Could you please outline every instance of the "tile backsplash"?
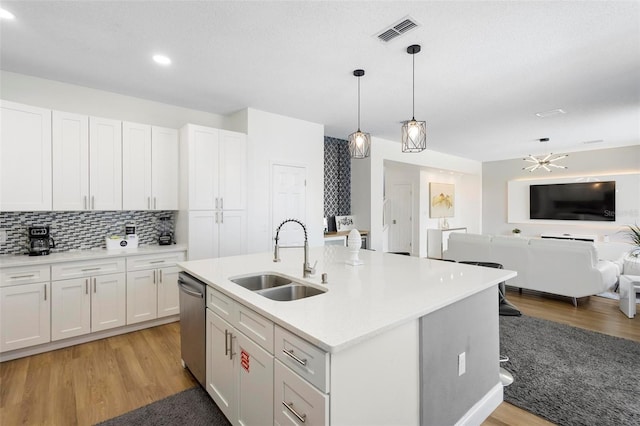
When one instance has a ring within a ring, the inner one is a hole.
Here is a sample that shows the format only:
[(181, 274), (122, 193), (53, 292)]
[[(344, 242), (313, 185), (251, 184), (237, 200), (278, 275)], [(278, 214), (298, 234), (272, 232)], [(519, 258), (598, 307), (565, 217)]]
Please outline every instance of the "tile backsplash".
[(135, 224), (140, 245), (157, 244), (161, 217), (169, 217), (172, 227), (175, 221), (175, 212), (171, 211), (80, 211), (68, 212), (0, 212), (0, 229), (7, 232), (7, 242), (0, 242), (0, 254), (24, 254), (28, 252), (27, 227), (34, 225), (49, 225), (51, 236), (55, 242), (55, 248), (50, 252), (62, 252), (74, 249), (87, 249), (105, 247), (105, 237), (112, 235), (125, 235), (125, 225), (130, 223)]
[[(324, 203), (324, 216), (330, 219), (336, 216), (345, 216), (351, 214), (350, 194), (351, 160), (348, 147), (348, 141), (346, 140), (324, 136), (324, 170), (325, 180)], [(334, 224), (330, 222), (329, 228), (333, 231)]]

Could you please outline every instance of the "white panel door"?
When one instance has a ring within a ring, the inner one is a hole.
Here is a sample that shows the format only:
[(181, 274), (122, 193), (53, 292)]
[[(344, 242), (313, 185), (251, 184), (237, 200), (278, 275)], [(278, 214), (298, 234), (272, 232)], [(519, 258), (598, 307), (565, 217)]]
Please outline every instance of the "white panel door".
[(159, 280), (157, 288), (157, 318), (178, 314), (179, 312), (179, 296), (178, 279), (179, 267), (171, 267), (161, 268), (158, 270), (159, 274)]
[(216, 212), (218, 219), (218, 227), (217, 238), (219, 247), (218, 252), (218, 257), (232, 256), (246, 254), (247, 248), (246, 227), (247, 229), (246, 216), (246, 211), (226, 211)]
[(91, 314), (92, 332), (123, 326), (126, 324), (126, 278), (124, 273), (99, 276), (92, 278), (93, 290), (92, 297)]
[(412, 191), (411, 184), (393, 184), (391, 188), (387, 191), (390, 207), (391, 219), (389, 231), (389, 251), (396, 252), (412, 252)]
[(122, 127), (120, 121), (100, 118), (90, 117), (89, 129), (90, 183), (90, 209), (95, 210), (122, 210)]
[(247, 163), (247, 138), (245, 134), (234, 132), (220, 130), (219, 155), (219, 208), (225, 210), (241, 210), (246, 209)]
[[(233, 361), (228, 353), (233, 351), (233, 339), (228, 337), (228, 332), (234, 330), (229, 324), (210, 310), (206, 309), (206, 389), (209, 394), (216, 404), (227, 418), (235, 425), (236, 413), (236, 380), (237, 374), (233, 367)], [(270, 419), (263, 419), (265, 421), (270, 424)]]
[[(275, 164), (272, 168), (272, 247), (277, 227), (286, 219), (293, 218), (301, 221), (306, 224), (306, 168), (297, 166)], [(300, 226), (294, 223), (287, 223), (282, 229), (279, 234), (279, 246), (302, 246), (304, 243), (304, 233)]]
[(151, 131), (152, 137), (152, 207), (155, 210), (178, 210), (179, 155), (178, 132), (176, 129), (170, 129), (153, 126)]
[(218, 208), (216, 204), (218, 197), (218, 177), (219, 151), (218, 147), (219, 135), (219, 130), (200, 126), (188, 125), (188, 140), (189, 206), (189, 210), (212, 210)]
[(50, 304), (49, 283), (36, 283), (0, 288), (0, 352), (8, 351), (49, 342), (50, 338)]
[(211, 211), (189, 211), (188, 239), (188, 260), (194, 260), (218, 257), (218, 228), (217, 219), (219, 216), (219, 212)]
[(153, 209), (152, 198), (152, 150), (151, 127), (152, 126), (128, 122), (122, 122), (122, 200), (124, 210), (146, 210)]
[(52, 206), (51, 147), (51, 110), (43, 109), (5, 101), (0, 101), (0, 211), (34, 211), (51, 210)]
[(273, 400), (274, 388), (273, 384), (274, 364), (274, 357), (240, 332), (234, 332), (235, 342), (235, 351), (234, 355), (235, 367), (238, 372), (238, 388), (236, 392), (237, 397), (238, 424), (249, 426), (260, 426), (265, 424), (265, 419), (273, 419)]
[(89, 278), (79, 278), (52, 282), (51, 297), (51, 340), (53, 341), (86, 334), (91, 333), (91, 296), (89, 290)]
[(127, 308), (127, 325), (150, 320), (157, 318), (157, 287), (159, 279), (159, 273), (157, 269), (150, 270), (136, 271), (127, 273), (127, 288), (126, 292)]
[(52, 141), (53, 171), (53, 211), (64, 211), (85, 210), (89, 208), (89, 118), (85, 115), (53, 111), (53, 119), (52, 126), (53, 130)]

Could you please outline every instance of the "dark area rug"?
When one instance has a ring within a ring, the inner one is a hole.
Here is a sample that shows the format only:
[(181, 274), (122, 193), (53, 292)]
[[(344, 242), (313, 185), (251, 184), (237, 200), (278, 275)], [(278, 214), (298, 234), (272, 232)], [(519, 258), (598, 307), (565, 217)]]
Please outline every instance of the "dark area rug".
[(122, 415), (98, 424), (102, 426), (139, 426), (143, 425), (164, 426), (172, 426), (176, 425), (183, 426), (201, 425), (216, 426), (230, 426), (230, 424), (204, 389), (198, 386), (168, 397)]
[(515, 380), (513, 384), (504, 388), (504, 400), (559, 425), (640, 425), (640, 343), (545, 320), (523, 316), (519, 317), (500, 317), (500, 353), (511, 359), (502, 366), (512, 373)]

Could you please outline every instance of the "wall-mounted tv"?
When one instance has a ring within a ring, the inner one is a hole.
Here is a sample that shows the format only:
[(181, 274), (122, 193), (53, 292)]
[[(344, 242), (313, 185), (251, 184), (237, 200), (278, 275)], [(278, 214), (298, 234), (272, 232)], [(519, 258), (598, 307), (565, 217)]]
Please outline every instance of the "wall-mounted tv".
[(615, 221), (615, 181), (570, 183), (563, 184), (530, 185), (530, 219), (559, 220), (602, 221)]

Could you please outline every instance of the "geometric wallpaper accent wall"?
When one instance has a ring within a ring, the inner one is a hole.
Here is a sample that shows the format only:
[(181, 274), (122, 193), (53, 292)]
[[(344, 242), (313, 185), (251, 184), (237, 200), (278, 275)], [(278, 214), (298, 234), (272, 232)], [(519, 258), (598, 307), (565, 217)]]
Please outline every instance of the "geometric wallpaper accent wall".
[(47, 212), (0, 212), (0, 229), (7, 230), (7, 241), (0, 244), (0, 254), (28, 254), (28, 247), (27, 227), (34, 225), (50, 225), (50, 236), (55, 240), (55, 248), (51, 252), (61, 252), (78, 249), (106, 248), (105, 237), (112, 235), (125, 235), (125, 224), (135, 224), (140, 245), (154, 245), (158, 244), (160, 217), (169, 217), (172, 229), (175, 217), (173, 211), (101, 211)]
[[(324, 217), (330, 218), (337, 216), (351, 215), (350, 194), (351, 162), (347, 140), (329, 137), (324, 136), (324, 180), (325, 184), (324, 199)], [(329, 220), (330, 228), (332, 228), (331, 220)]]

